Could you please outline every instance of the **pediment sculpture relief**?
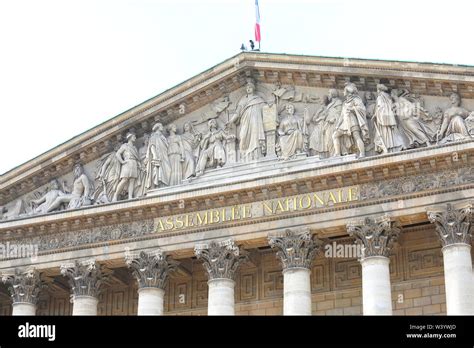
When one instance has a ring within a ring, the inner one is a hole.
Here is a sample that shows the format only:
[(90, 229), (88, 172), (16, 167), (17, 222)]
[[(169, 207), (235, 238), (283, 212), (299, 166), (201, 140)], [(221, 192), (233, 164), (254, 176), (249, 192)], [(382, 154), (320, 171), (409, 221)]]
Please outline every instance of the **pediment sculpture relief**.
[(329, 89), (324, 96), (313, 95), (296, 86), (284, 86), (279, 82), (271, 88), (257, 85), (254, 80), (248, 79), (243, 89), (213, 102), (200, 115), (200, 119), (186, 119), (184, 124), (178, 122), (165, 125), (160, 122), (155, 123), (150, 132), (139, 139), (132, 131), (127, 134), (124, 142), (95, 162), (94, 180), (91, 180), (81, 164), (75, 164), (73, 171), (73, 184), (70, 190), (61, 178), (54, 179), (44, 188), (23, 197), (0, 208), (0, 219), (5, 220), (42, 214), (86, 206), (142, 197), (152, 190), (186, 184), (198, 180), (208, 172), (219, 168), (249, 162), (279, 160), (284, 161), (304, 158), (308, 156), (316, 157), (323, 161), (332, 157), (354, 154), (359, 157), (398, 152), (410, 149), (464, 140), (474, 137), (474, 113), (463, 107), (460, 96), (455, 92), (449, 96), (449, 106), (433, 105), (431, 112), (426, 109), (422, 98), (403, 88), (390, 88), (382, 83), (378, 84), (375, 91), (359, 91), (355, 83), (347, 83), (343, 90)]

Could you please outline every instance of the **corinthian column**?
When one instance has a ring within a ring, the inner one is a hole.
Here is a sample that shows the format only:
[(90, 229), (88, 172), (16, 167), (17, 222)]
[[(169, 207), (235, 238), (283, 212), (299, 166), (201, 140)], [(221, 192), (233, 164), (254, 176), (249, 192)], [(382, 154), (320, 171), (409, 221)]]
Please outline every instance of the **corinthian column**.
[(271, 247), (278, 250), (276, 254), (283, 266), (284, 288), (284, 315), (311, 315), (312, 311), (311, 290), (310, 276), (311, 272), (310, 269), (313, 258), (319, 251), (322, 243), (316, 239), (314, 241), (308, 229), (298, 233), (287, 229), (283, 235), (269, 237), (269, 243)]
[(197, 258), (202, 260), (209, 278), (208, 285), (209, 289), (208, 298), (208, 315), (235, 315), (235, 302), (234, 289), (235, 285), (234, 278), (236, 272), (241, 263), (247, 260), (247, 253), (241, 250), (235, 245), (233, 240), (229, 240), (218, 242), (212, 242), (209, 244), (203, 244), (195, 246), (195, 254)]
[(36, 306), (41, 289), (46, 285), (41, 281), (39, 272), (35, 270), (31, 270), (24, 272), (22, 272), (16, 269), (14, 275), (2, 275), (2, 283), (8, 284), (8, 288), (13, 302), (12, 307), (13, 305), (12, 316), (25, 315), (34, 316), (36, 313)]
[(73, 304), (73, 311), (72, 315), (97, 315), (98, 295), (104, 279), (99, 265), (95, 261), (81, 262), (77, 261), (74, 263), (61, 265), (61, 274), (68, 277), (68, 279), (71, 289), (71, 301)]
[(446, 208), (426, 212), (430, 221), (434, 224), (442, 245), (445, 281), (447, 314), (450, 315), (474, 315), (474, 287), (471, 254), (471, 242), (473, 207), (471, 203), (455, 208), (449, 203)]
[(128, 253), (125, 256), (127, 266), (132, 269), (133, 276), (137, 279), (138, 285), (138, 315), (163, 315), (163, 308), (165, 288), (169, 273), (175, 270), (179, 263), (167, 257), (160, 249), (155, 251), (147, 253), (143, 251), (137, 255), (133, 255)]
[(356, 242), (362, 246), (362, 256), (360, 260), (362, 268), (363, 311), (364, 315), (392, 315), (391, 285), (390, 281), (389, 262), (389, 254), (394, 242), (398, 237), (400, 232), (400, 228), (398, 224), (387, 216), (375, 218), (366, 218), (365, 220), (351, 223), (347, 225), (348, 233), (352, 236), (356, 238)]

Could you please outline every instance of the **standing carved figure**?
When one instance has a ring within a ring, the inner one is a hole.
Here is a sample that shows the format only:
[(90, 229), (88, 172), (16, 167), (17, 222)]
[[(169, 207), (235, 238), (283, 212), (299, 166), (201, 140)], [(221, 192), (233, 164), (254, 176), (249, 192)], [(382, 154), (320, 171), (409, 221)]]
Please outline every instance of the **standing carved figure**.
[(107, 203), (111, 202), (116, 191), (117, 186), (120, 180), (121, 164), (115, 155), (120, 147), (119, 144), (113, 151), (104, 155), (99, 161), (97, 167), (97, 173), (95, 178), (97, 183), (96, 189), (93, 195), (96, 204)]
[(250, 79), (246, 86), (246, 96), (242, 97), (237, 106), (236, 112), (231, 118), (227, 125), (239, 123), (240, 127), (238, 138), (239, 142), (240, 156), (245, 161), (250, 161), (258, 159), (264, 156), (266, 152), (266, 140), (263, 123), (262, 107), (267, 103), (259, 96), (255, 92), (255, 85)]
[(181, 184), (183, 177), (183, 166), (185, 159), (185, 151), (181, 136), (176, 134), (177, 128), (175, 124), (170, 124), (168, 127), (169, 134), (168, 141), (168, 156), (170, 163), (170, 179), (169, 184), (170, 186), (177, 185)]
[(335, 151), (335, 156), (341, 156), (341, 142), (344, 136), (348, 136), (353, 140), (357, 147), (359, 152), (359, 157), (365, 157), (365, 143), (369, 141), (369, 135), (366, 120), (366, 110), (363, 102), (358, 93), (357, 87), (352, 83), (347, 83), (344, 89), (344, 96), (345, 98), (342, 107), (341, 116), (337, 122), (333, 136)]
[(379, 146), (377, 152), (389, 153), (401, 151), (403, 147), (403, 141), (397, 126), (395, 115), (393, 111), (393, 103), (391, 97), (387, 92), (388, 88), (382, 84), (377, 84), (377, 90), (378, 96), (377, 96), (374, 115), (374, 121), (375, 137), (379, 139), (379, 141), (375, 141), (376, 146)]
[(146, 167), (146, 158), (149, 142), (150, 135), (146, 134), (143, 137), (143, 142), (142, 146), (138, 149), (139, 161), (139, 173), (137, 181), (135, 193), (135, 197), (141, 197), (145, 195), (145, 189)]
[(306, 124), (302, 118), (298, 118), (295, 114), (295, 109), (294, 104), (288, 103), (285, 108), (286, 114), (279, 123), (278, 129), (279, 141), (278, 146), (280, 155), (280, 159), (286, 160), (295, 157), (296, 155), (305, 151)]
[(128, 184), (128, 199), (134, 198), (135, 186), (138, 178), (139, 162), (140, 161), (137, 148), (135, 146), (136, 138), (135, 134), (129, 133), (126, 137), (127, 143), (123, 144), (116, 153), (116, 157), (121, 164), (120, 176), (120, 180), (117, 186), (115, 193), (113, 197), (113, 201), (117, 201), (119, 196)]
[(315, 114), (312, 118), (307, 121), (307, 123), (314, 122), (314, 127), (309, 137), (309, 150), (311, 156), (319, 156), (321, 159), (323, 156), (323, 138), (324, 122), (326, 115), (326, 106), (328, 105), (329, 101), (327, 96), (323, 96), (323, 104), (321, 108), (317, 110)]
[(394, 101), (393, 105), (395, 114), (398, 120), (401, 132), (404, 134), (407, 139), (408, 144), (407, 145), (408, 148), (414, 148), (420, 146), (428, 146), (431, 141), (433, 141), (434, 135), (434, 131), (428, 127), (418, 115), (420, 108), (404, 97), (399, 89), (392, 89), (391, 94)]
[(60, 208), (64, 204), (68, 204), (67, 209), (73, 209), (78, 208), (82, 206), (90, 205), (91, 201), (90, 197), (93, 186), (91, 182), (85, 173), (83, 168), (81, 164), (76, 164), (73, 169), (74, 177), (73, 188), (72, 192), (57, 197), (54, 201), (46, 210), (47, 213), (51, 212)]
[(149, 142), (146, 158), (146, 168), (145, 189), (148, 190), (165, 186), (169, 186), (170, 182), (171, 165), (168, 156), (168, 141), (163, 133), (164, 129), (163, 125), (160, 123), (156, 123), (153, 127)]
[(465, 120), (469, 115), (469, 111), (461, 107), (461, 99), (460, 95), (456, 93), (452, 93), (450, 97), (450, 101), (452, 106), (445, 110), (441, 127), (437, 135), (437, 140), (441, 140), (441, 143), (449, 142), (466, 139), (471, 137), (468, 130), (466, 125)]
[[(321, 152), (320, 157), (325, 158), (330, 157), (335, 155), (335, 148), (333, 139), (333, 135), (336, 129), (337, 122), (341, 116), (342, 102), (338, 95), (338, 91), (335, 89), (330, 89), (328, 92), (328, 104), (325, 109), (324, 113), (325, 117), (323, 124), (322, 141)], [(345, 142), (341, 144), (341, 147), (346, 148), (347, 136)]]
[(217, 128), (217, 123), (215, 119), (208, 120), (209, 131), (203, 138), (200, 145), (201, 151), (197, 166), (196, 176), (201, 176), (206, 168), (214, 168), (218, 166), (223, 166), (226, 162), (225, 141), (235, 137), (232, 135), (227, 135), (224, 131)]
[(185, 155), (185, 159), (183, 165), (183, 179), (188, 179), (194, 175), (196, 171), (196, 162), (199, 157), (200, 143), (202, 136), (202, 134), (196, 131), (193, 126), (191, 122), (186, 122), (183, 127), (184, 132), (181, 136), (184, 148)]

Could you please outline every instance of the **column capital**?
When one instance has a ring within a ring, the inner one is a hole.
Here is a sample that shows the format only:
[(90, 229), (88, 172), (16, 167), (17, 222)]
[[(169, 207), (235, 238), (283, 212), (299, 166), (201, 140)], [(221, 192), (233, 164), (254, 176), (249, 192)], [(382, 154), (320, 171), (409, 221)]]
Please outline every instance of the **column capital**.
[(346, 227), (350, 236), (355, 237), (357, 243), (362, 246), (362, 259), (369, 257), (379, 256), (388, 257), (395, 241), (397, 240), (401, 230), (399, 223), (387, 215), (376, 217), (367, 217), (362, 220), (350, 222)]
[(94, 260), (80, 262), (76, 260), (75, 262), (61, 265), (60, 269), (63, 276), (67, 276), (69, 284), (71, 288), (72, 295), (72, 299), (77, 296), (89, 296), (97, 298), (100, 292), (101, 285), (106, 281), (106, 277), (104, 276), (100, 265)]
[(314, 256), (320, 252), (323, 243), (318, 239), (313, 237), (308, 229), (304, 229), (300, 231), (295, 231), (288, 229), (282, 234), (268, 237), (269, 244), (272, 249), (277, 249), (277, 256), (281, 261), (284, 270), (292, 268), (305, 268), (310, 269)]
[(440, 208), (427, 211), (427, 215), (430, 222), (434, 224), (439, 238), (443, 247), (453, 244), (461, 243), (470, 245), (472, 234), (471, 228), (474, 207), (472, 202), (469, 202), (462, 205), (455, 207), (451, 204), (447, 203), (446, 208)]
[(213, 241), (208, 244), (200, 244), (195, 246), (195, 256), (203, 261), (203, 265), (208, 274), (209, 280), (224, 278), (234, 280), (235, 274), (240, 265), (248, 259), (248, 254), (245, 250), (240, 250), (233, 240), (229, 239), (230, 240), (218, 241), (220, 242)]
[(8, 289), (10, 293), (13, 303), (29, 303), (36, 305), (38, 300), (40, 291), (47, 285), (41, 280), (40, 274), (37, 270), (33, 269), (29, 270), (23, 272), (16, 268), (14, 274), (10, 275), (6, 274), (2, 275), (2, 281), (4, 284), (8, 284)]
[(180, 262), (173, 260), (160, 249), (150, 252), (141, 251), (139, 254), (132, 254), (127, 251), (125, 255), (125, 260), (128, 268), (131, 268), (133, 276), (137, 279), (139, 289), (140, 288), (152, 287), (155, 288), (164, 289), (170, 273), (176, 270), (176, 269)]

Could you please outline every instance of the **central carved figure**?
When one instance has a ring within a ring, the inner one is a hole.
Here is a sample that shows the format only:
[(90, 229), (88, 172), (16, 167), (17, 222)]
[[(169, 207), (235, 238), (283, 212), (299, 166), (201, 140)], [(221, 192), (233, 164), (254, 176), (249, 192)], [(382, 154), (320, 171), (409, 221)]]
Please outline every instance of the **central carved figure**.
[(266, 140), (263, 123), (262, 109), (266, 102), (259, 96), (255, 92), (255, 85), (253, 81), (248, 80), (246, 88), (247, 95), (243, 97), (238, 103), (235, 113), (229, 121), (228, 124), (235, 124), (239, 123), (240, 129), (238, 138), (239, 142), (240, 156), (243, 161), (249, 161), (256, 160), (264, 156), (266, 152)]

